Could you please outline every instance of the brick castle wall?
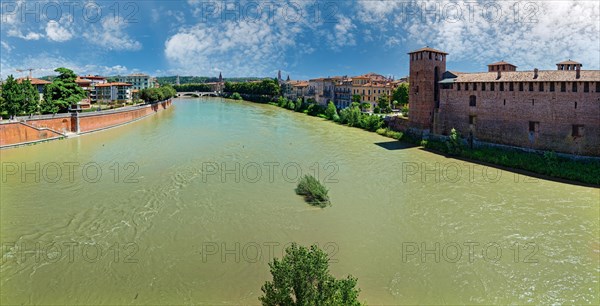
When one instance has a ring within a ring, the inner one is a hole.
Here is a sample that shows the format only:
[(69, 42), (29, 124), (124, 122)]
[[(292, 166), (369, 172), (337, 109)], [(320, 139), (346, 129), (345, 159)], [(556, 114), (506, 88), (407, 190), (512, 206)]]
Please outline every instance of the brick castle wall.
[[(567, 92), (550, 92), (548, 83), (544, 84), (545, 91), (539, 92), (538, 84), (534, 84), (533, 92), (526, 85), (523, 91), (519, 91), (515, 83), (514, 91), (509, 91), (508, 81), (504, 87), (505, 91), (500, 91), (497, 83), (494, 91), (489, 91), (489, 83), (485, 92), (481, 90), (481, 84), (477, 85), (478, 91), (466, 90), (457, 91), (456, 83), (453, 89), (441, 89), (441, 96), (439, 125), (435, 132), (441, 134), (448, 134), (453, 127), (466, 138), (471, 131), (475, 138), (483, 141), (541, 150), (548, 150), (572, 154), (600, 156), (600, 93), (595, 91), (595, 86), (590, 86), (590, 92), (583, 92), (581, 83), (578, 92), (571, 92), (571, 84), (567, 81)], [(572, 137), (573, 125), (583, 125), (582, 137)], [(470, 95), (476, 96), (476, 106), (469, 106)], [(534, 131), (530, 132), (530, 122), (534, 122)], [(473, 116), (471, 125), (469, 116)]]

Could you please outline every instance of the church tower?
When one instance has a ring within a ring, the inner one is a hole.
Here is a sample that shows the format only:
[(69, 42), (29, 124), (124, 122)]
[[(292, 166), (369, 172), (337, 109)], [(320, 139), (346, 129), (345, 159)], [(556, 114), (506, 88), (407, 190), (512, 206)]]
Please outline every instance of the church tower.
[(222, 73), (220, 72), (218, 80), (219, 83), (222, 83), (223, 81)]
[(427, 47), (408, 53), (410, 56), (410, 71), (409, 82), (410, 86), (409, 95), (409, 120), (411, 128), (417, 129), (427, 133), (432, 131), (439, 107), (440, 101), (440, 87), (438, 82), (441, 81), (442, 74), (446, 71), (446, 59), (447, 53)]

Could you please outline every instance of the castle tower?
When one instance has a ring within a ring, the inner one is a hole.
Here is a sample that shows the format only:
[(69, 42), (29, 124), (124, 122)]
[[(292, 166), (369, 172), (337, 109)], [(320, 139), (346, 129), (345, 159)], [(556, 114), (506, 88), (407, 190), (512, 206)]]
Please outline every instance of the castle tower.
[(446, 57), (447, 53), (427, 47), (408, 53), (410, 56), (410, 75), (409, 80), (410, 84), (409, 99), (409, 119), (411, 128), (429, 132), (434, 128), (434, 119), (439, 108), (440, 98), (439, 84), (438, 83), (441, 79), (442, 75), (446, 70)]
[(582, 64), (578, 62), (574, 61), (573, 61), (569, 59), (569, 60), (561, 62), (557, 64), (557, 69), (560, 70), (570, 70), (575, 71), (579, 69), (580, 70), (582, 66)]

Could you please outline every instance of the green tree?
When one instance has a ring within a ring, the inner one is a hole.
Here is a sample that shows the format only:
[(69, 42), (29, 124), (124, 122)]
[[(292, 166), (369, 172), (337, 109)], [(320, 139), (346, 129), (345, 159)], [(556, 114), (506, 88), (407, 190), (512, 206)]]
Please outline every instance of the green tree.
[(44, 114), (57, 113), (59, 109), (59, 107), (47, 99), (43, 98), (40, 104), (40, 112)]
[(391, 113), (392, 110), (391, 109), (390, 104), (389, 97), (387, 94), (383, 94), (379, 97), (378, 101), (378, 105), (377, 105), (383, 113)]
[(376, 115), (362, 114), (362, 116), (360, 122), (360, 126), (364, 129), (369, 131), (374, 132), (381, 128), (384, 124), (383, 120), (380, 116)]
[(10, 117), (15, 116), (22, 112), (22, 108), (23, 102), (25, 98), (25, 94), (23, 90), (21, 85), (17, 83), (17, 82), (11, 74), (7, 79), (2, 86), (2, 97), (5, 102), (5, 109)]
[(76, 76), (72, 70), (61, 67), (53, 71), (60, 73), (59, 75), (52, 83), (45, 86), (44, 93), (44, 98), (46, 102), (54, 105), (53, 109), (58, 108), (57, 112), (66, 112), (70, 106), (76, 104), (84, 98), (86, 97), (85, 91), (75, 82)]
[(448, 148), (448, 153), (452, 155), (458, 155), (462, 152), (463, 148), (463, 145), (461, 140), (461, 136), (458, 131), (454, 128), (452, 128), (449, 136), (446, 142), (447, 150)]
[(371, 108), (371, 104), (366, 102), (364, 102), (360, 104), (360, 108), (362, 111), (366, 111), (370, 109)]
[(0, 117), (1, 119), (3, 114), (6, 110), (6, 105), (5, 100), (2, 96), (2, 86), (0, 86)]
[(401, 105), (405, 105), (409, 103), (409, 83), (401, 83), (394, 91), (392, 97), (393, 100), (397, 101)]
[(355, 106), (352, 106), (341, 111), (339, 117), (340, 115), (340, 123), (345, 124), (352, 127), (360, 127), (361, 117), (362, 119), (362, 114), (359, 108)]
[(280, 260), (276, 258), (269, 265), (273, 279), (264, 284), (261, 289), (264, 295), (259, 298), (263, 305), (296, 305), (300, 306), (317, 305), (361, 305), (358, 299), (359, 289), (355, 288), (357, 284), (357, 279), (351, 276), (344, 279), (337, 279), (329, 273), (327, 254), (314, 245), (308, 248), (294, 244), (286, 249), (286, 255)]
[(25, 114), (34, 114), (39, 112), (39, 105), (40, 99), (38, 90), (31, 83), (29, 79), (25, 79), (20, 84), (24, 94), (24, 98), (23, 103), (21, 109)]
[(356, 94), (352, 96), (352, 102), (355, 102), (360, 104), (361, 102), (361, 95)]
[(337, 115), (337, 109), (333, 103), (333, 102), (330, 101), (328, 104), (327, 108), (325, 111), (325, 115), (329, 120), (333, 120), (334, 116)]

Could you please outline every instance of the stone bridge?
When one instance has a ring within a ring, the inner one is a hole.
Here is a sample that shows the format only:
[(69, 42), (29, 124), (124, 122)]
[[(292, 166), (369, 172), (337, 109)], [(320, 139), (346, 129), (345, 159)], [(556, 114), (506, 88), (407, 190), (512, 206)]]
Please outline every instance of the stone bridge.
[(220, 93), (216, 91), (210, 92), (201, 92), (195, 91), (197, 92), (178, 92), (178, 97), (199, 97), (208, 96), (217, 97), (221, 94)]

